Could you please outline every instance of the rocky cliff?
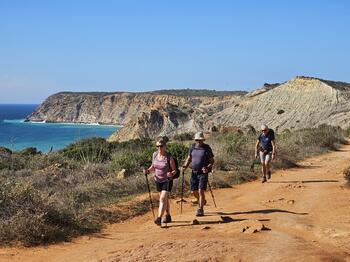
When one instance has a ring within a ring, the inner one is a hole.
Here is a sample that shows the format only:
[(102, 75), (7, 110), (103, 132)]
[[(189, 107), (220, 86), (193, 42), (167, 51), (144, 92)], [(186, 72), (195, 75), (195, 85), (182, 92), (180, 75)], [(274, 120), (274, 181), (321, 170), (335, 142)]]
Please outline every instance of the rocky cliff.
[(126, 140), (141, 137), (153, 137), (159, 135), (172, 135), (178, 132), (195, 131), (202, 128), (203, 123), (208, 116), (233, 105), (240, 100), (241, 94), (237, 95), (212, 96), (181, 96), (153, 93), (76, 93), (62, 92), (49, 97), (41, 105), (37, 110), (27, 117), (28, 121), (64, 122), (81, 123), (94, 123), (124, 125), (119, 131), (111, 136), (110, 140)]
[(279, 131), (286, 129), (297, 129), (317, 126), (321, 124), (337, 125), (344, 127), (350, 127), (350, 84), (300, 76), (281, 84), (266, 84), (261, 88), (247, 94), (242, 93), (234, 94), (198, 96), (194, 95), (188, 96), (171, 92), (135, 93), (73, 93), (65, 92), (56, 94), (46, 99), (38, 109), (26, 119), (32, 121), (63, 122), (96, 123), (124, 125), (121, 129), (110, 137), (110, 140), (124, 140), (141, 137), (154, 137), (160, 135), (172, 135), (183, 132), (194, 132), (198, 130), (210, 131), (227, 129), (229, 127), (241, 127), (250, 126), (259, 127), (260, 123), (265, 123)]

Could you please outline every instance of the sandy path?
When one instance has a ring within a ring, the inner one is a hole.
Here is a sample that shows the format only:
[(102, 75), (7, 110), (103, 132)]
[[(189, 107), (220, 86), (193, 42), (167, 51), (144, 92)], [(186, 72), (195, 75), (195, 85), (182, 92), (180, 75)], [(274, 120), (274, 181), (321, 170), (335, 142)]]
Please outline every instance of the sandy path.
[[(328, 153), (318, 157), (310, 158), (300, 163), (303, 167), (294, 169), (277, 171), (268, 183), (253, 182), (227, 189), (214, 190), (218, 208), (214, 207), (208, 193), (208, 205), (205, 210), (207, 215), (198, 219), (201, 225), (192, 225), (195, 208), (189, 202), (184, 204), (184, 215), (179, 215), (179, 206), (173, 202), (173, 218), (175, 222), (168, 225), (168, 228), (160, 228), (154, 225), (150, 214), (135, 218), (127, 222), (110, 225), (100, 234), (81, 237), (71, 242), (39, 248), (0, 249), (0, 261), (195, 261), (350, 261), (350, 188), (345, 187), (342, 172), (350, 163), (350, 145), (345, 145), (340, 151)], [(241, 233), (242, 228), (246, 225), (254, 226), (262, 222), (269, 230), (253, 233)]]

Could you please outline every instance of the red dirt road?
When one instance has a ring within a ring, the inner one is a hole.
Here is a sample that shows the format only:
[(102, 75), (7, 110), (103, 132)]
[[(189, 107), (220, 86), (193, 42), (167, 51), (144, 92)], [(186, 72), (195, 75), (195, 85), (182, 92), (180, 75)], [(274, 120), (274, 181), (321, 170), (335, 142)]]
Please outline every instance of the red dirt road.
[[(179, 205), (172, 201), (174, 223), (168, 224), (168, 228), (159, 228), (153, 224), (151, 213), (132, 219), (127, 222), (109, 225), (99, 234), (77, 238), (73, 242), (34, 248), (12, 248), (0, 249), (0, 261), (159, 261), (350, 261), (350, 188), (346, 187), (342, 172), (350, 163), (350, 145), (345, 145), (339, 151), (308, 159), (300, 163), (300, 168), (276, 171), (268, 183), (262, 184), (258, 181), (241, 185), (228, 189), (215, 190), (214, 192), (218, 208), (214, 207), (209, 194), (207, 194), (208, 204), (205, 209), (206, 216), (198, 218), (200, 225), (192, 225), (195, 208), (189, 202), (184, 204), (184, 215), (179, 215)], [(243, 233), (241, 228), (260, 226), (262, 224), (269, 229), (254, 233)]]

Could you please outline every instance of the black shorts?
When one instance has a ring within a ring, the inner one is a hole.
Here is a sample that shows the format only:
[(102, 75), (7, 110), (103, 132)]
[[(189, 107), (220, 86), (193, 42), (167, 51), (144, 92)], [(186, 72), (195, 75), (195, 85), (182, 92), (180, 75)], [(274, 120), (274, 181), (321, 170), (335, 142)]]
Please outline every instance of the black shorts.
[(165, 191), (171, 192), (171, 190), (173, 186), (173, 180), (168, 180), (164, 182), (161, 182), (155, 181), (157, 190), (158, 192)]
[(190, 178), (190, 183), (191, 191), (197, 191), (200, 189), (205, 190), (207, 189), (208, 179), (208, 174), (204, 174), (199, 172), (196, 172), (192, 171), (191, 180)]

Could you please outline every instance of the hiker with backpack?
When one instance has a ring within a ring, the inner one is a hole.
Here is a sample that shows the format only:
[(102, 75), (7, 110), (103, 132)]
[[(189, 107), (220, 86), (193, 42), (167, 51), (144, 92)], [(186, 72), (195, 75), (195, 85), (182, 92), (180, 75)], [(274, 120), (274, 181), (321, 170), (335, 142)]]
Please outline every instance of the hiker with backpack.
[(155, 172), (154, 178), (157, 190), (159, 193), (159, 206), (158, 215), (154, 222), (156, 225), (161, 226), (163, 216), (165, 212), (163, 223), (171, 223), (170, 206), (169, 195), (171, 191), (173, 184), (172, 178), (177, 174), (177, 170), (175, 164), (174, 158), (166, 151), (166, 142), (167, 142), (165, 138), (159, 138), (156, 142), (157, 151), (153, 153), (152, 159), (152, 163), (150, 167), (144, 170), (145, 175), (146, 175), (153, 171)]
[(214, 156), (211, 147), (207, 144), (204, 143), (205, 139), (202, 132), (197, 132), (195, 135), (195, 144), (192, 145), (189, 150), (188, 156), (183, 166), (183, 172), (192, 162), (192, 172), (190, 180), (190, 184), (191, 190), (193, 194), (197, 200), (199, 206), (196, 212), (196, 216), (204, 216), (204, 206), (206, 203), (205, 192), (207, 188), (208, 180), (208, 174), (211, 170), (214, 163)]
[(262, 166), (262, 174), (263, 176), (261, 181), (264, 183), (269, 179), (271, 178), (271, 173), (270, 166), (271, 160), (275, 159), (276, 152), (275, 139), (275, 135), (273, 130), (269, 128), (268, 127), (268, 126), (264, 124), (262, 125), (261, 126), (261, 134), (258, 136), (255, 148), (255, 157), (256, 159), (259, 155)]

